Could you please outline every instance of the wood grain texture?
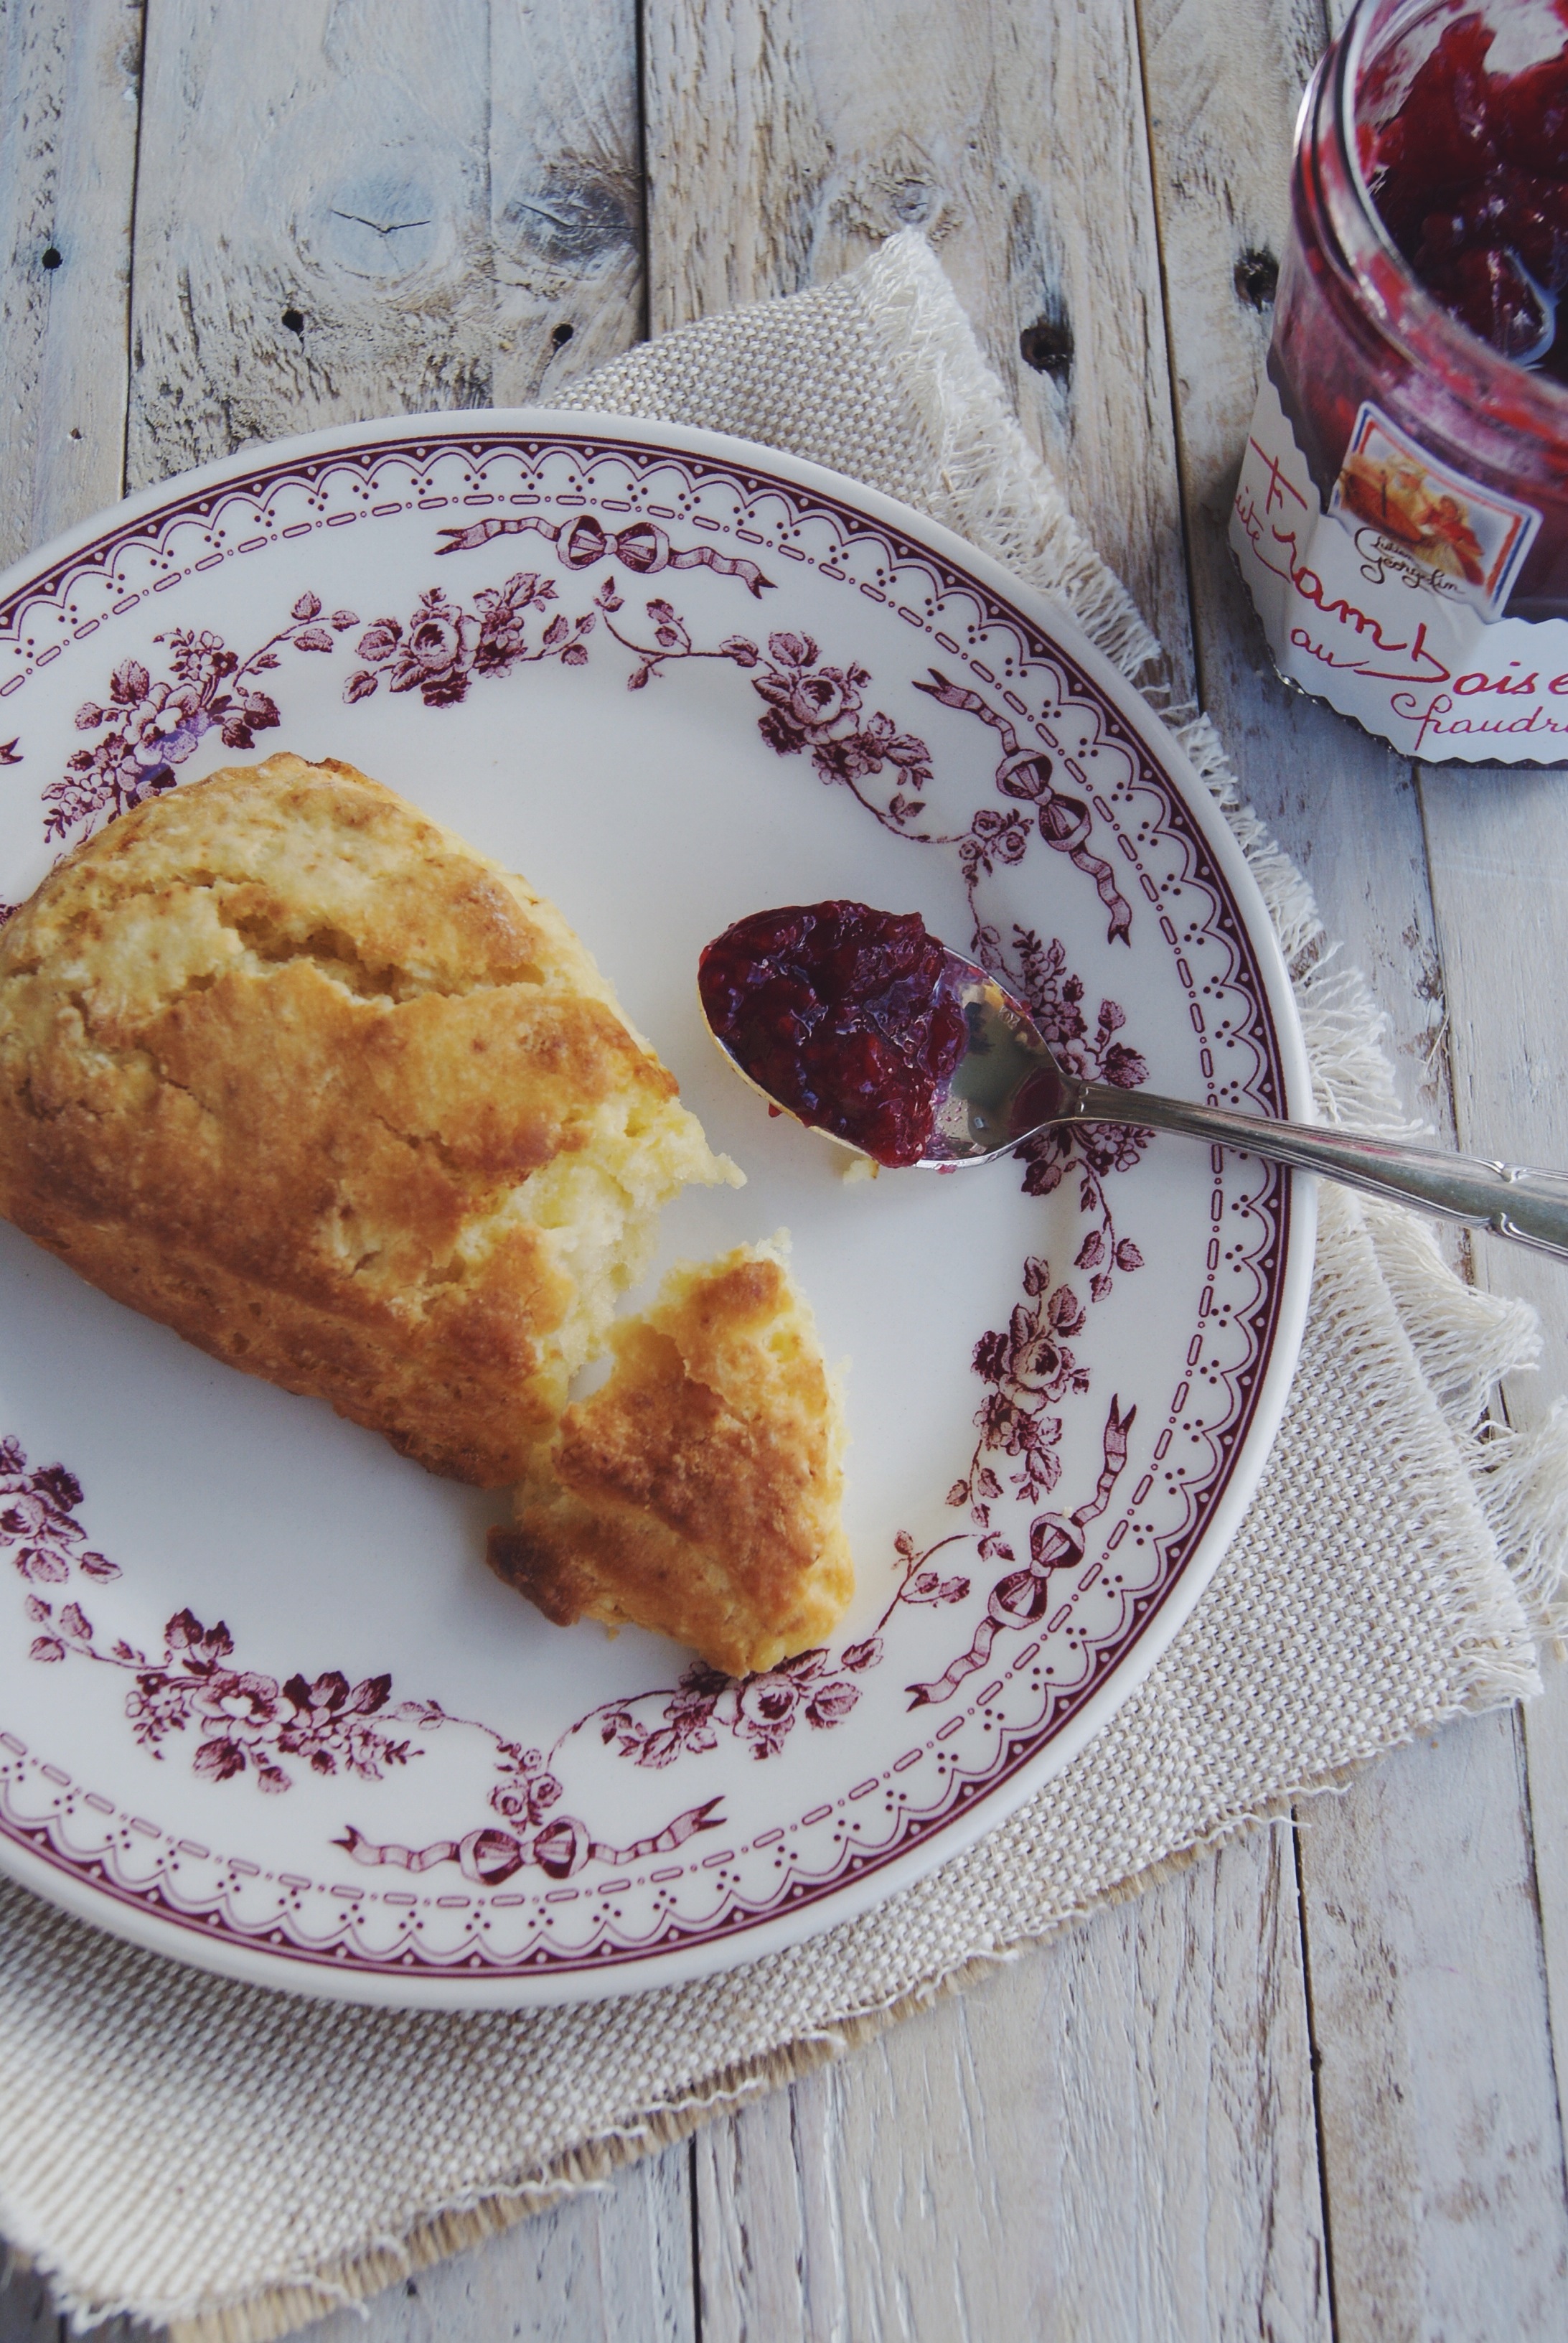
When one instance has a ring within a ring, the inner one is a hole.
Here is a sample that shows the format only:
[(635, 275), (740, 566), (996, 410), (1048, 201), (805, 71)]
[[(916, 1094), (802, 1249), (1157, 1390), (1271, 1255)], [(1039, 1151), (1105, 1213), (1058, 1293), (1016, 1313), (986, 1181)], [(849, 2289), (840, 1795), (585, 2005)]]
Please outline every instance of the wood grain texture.
[(65, 2322), (54, 2309), (45, 2283), (34, 2273), (13, 2264), (0, 2281), (0, 2343), (66, 2343)]
[(0, 142), (0, 561), (6, 563), (120, 494), (127, 357), (130, 254), (142, 11), (132, 0), (10, 0), (0, 12), (0, 89), (4, 90), (5, 132)]
[[(536, 395), (540, 375), (599, 363), (636, 336), (641, 302), (635, 27), (628, 5), (449, 6), (249, 7), (219, 0), (153, 0), (136, 184), (140, 11), (114, 0), (48, 7), (11, 0), (0, 15), (0, 101), (20, 135), (0, 141), (0, 200), (6, 222), (5, 334), (0, 348), (5, 558), (118, 495), (125, 439), (133, 186), (137, 227), (132, 484), (263, 437), (346, 416)], [(395, 2338), (648, 2337), (681, 2343), (693, 2328), (689, 2155), (682, 2147), (387, 2294), (371, 2308), (369, 2328)], [(45, 2288), (24, 2272), (0, 2291), (3, 2343), (65, 2343)], [(280, 324), (283, 307), (317, 302), (317, 347)], [(348, 2313), (327, 2328), (359, 2339), (367, 2322)], [(125, 2343), (118, 2322), (96, 2331), (99, 2343)], [(568, 321), (577, 328), (558, 355), (550, 337)], [(40, 268), (53, 238), (62, 266)]]
[[(142, 25), (140, 5), (126, 0), (5, 0), (0, 16), (0, 562), (6, 562), (116, 498), (121, 493), (127, 366), (129, 286)], [(0, 2343), (65, 2343), (64, 2326), (38, 2277), (12, 2266), (0, 2282)]]
[(634, 0), (456, 0), (410, 9), (389, 0), (268, 0), (264, 25), (246, 0), (154, 0), (147, 33), (136, 247), (129, 475), (136, 485), (258, 440), (363, 415), (528, 402), (623, 349), (639, 332), (642, 305)]
[(1322, 1802), (1304, 1837), (1308, 1928), (1339, 2343), (1386, 2343), (1429, 2337), (1560, 2338), (1568, 2325), (1568, 2222), (1517, 1719), (1507, 1713), (1450, 1729), (1433, 1742), (1395, 1754), (1359, 1778), (1344, 1803)]
[(152, 2343), (147, 2329), (136, 2328), (128, 2320), (113, 2319), (74, 2337), (65, 2319), (55, 2309), (45, 2283), (35, 2274), (14, 2264), (0, 2280), (0, 2343)]
[(829, 0), (667, 0), (648, 14), (646, 76), (649, 296), (653, 329), (823, 280), (863, 257), (894, 227), (924, 227), (1016, 403), (1030, 437), (1071, 488), (1078, 518), (1140, 598), (1186, 678), (1188, 619), (1159, 269), (1136, 30), (1130, 0), (963, 0), (935, 12), (920, 0), (866, 0), (851, 10)]
[[(603, 2187), (592, 2188), (492, 2239), (397, 2283), (363, 2307), (336, 2312), (309, 2328), (311, 2343), (694, 2343), (696, 2317), (689, 2184), (691, 2151), (684, 2143), (632, 2167)], [(0, 2343), (71, 2343), (40, 2279), (17, 2268), (0, 2286)], [(116, 2319), (76, 2343), (146, 2343), (146, 2332)]]
[[(1568, 770), (1422, 766), (1420, 786), (1439, 937), (1451, 1001), (1456, 1119), (1460, 1143), (1473, 1151), (1549, 1164), (1568, 1164), (1568, 1031), (1562, 982), (1563, 940), (1568, 934)], [(1519, 1248), (1480, 1240), (1476, 1251), (1477, 1272), (1492, 1290), (1524, 1296), (1541, 1312), (1548, 1342), (1542, 1375), (1518, 1379), (1509, 1393), (1510, 1417), (1518, 1422), (1539, 1421), (1553, 1394), (1568, 1385), (1568, 1283), (1559, 1264)]]
[[(1299, 1861), (1320, 2080), (1323, 2165), (1341, 2336), (1540, 2333), (1568, 2318), (1560, 2272), (1562, 2179), (1542, 1938), (1530, 1896), (1531, 1818), (1514, 1721), (1487, 1718), (1380, 1768), (1303, 1830)], [(1146, 65), (1170, 312), (1201, 690), (1251, 799), (1311, 880), (1328, 930), (1368, 978), (1384, 1015), (1405, 1109), (1453, 1133), (1449, 1050), (1452, 965), (1440, 950), (1421, 799), (1412, 769), (1382, 744), (1278, 681), (1224, 541), (1233, 477), (1271, 326), (1265, 289), (1288, 224), (1286, 168), (1295, 106), (1325, 31), (1312, 0), (1280, 0), (1244, 13), (1204, 0), (1142, 0)], [(1453, 1947), (1485, 1938), (1486, 1993), (1450, 1989)], [(1474, 896), (1456, 894), (1453, 927), (1477, 936)], [(1455, 1036), (1469, 1035), (1470, 1014), (1454, 1007)]]
[(901, 2025), (866, 2050), (697, 2137), (704, 2343), (948, 2342), (948, 2338), (1027, 2338), (1040, 2343), (1121, 2343), (1126, 2337), (1327, 2338), (1330, 2331), (1300, 1978), (1291, 1836), (1265, 1834), (1007, 1966), (963, 1997)]
[[(1568, 920), (1568, 772), (1430, 766), (1422, 769), (1421, 788), (1446, 979), (1452, 1010), (1456, 1105), (1460, 1143), (1474, 1152), (1500, 1151), (1526, 1161), (1568, 1167), (1568, 1035), (1560, 969)], [(1534, 1861), (1558, 2074), (1568, 2058), (1568, 1852), (1561, 1820), (1568, 1809), (1568, 1670), (1553, 1668), (1544, 1696), (1523, 1714)], [(1511, 1378), (1504, 1394), (1509, 1420), (1524, 1429), (1539, 1428), (1556, 1394), (1568, 1388), (1568, 1279), (1561, 1265), (1515, 1248), (1481, 1239), (1476, 1246), (1476, 1272), (1491, 1290), (1527, 1298), (1541, 1313), (1545, 1340), (1541, 1373)]]
[[(1238, 1861), (1226, 1878), (1255, 1994), (1238, 2026), (1252, 2066), (1234, 2098), (1259, 2120), (1258, 2062), (1270, 2067), (1267, 2183), (1231, 2134), (1227, 2153), (1193, 2157), (1192, 2117), (1235, 2050), (1212, 1988), (1210, 1870), (1154, 1889), (1132, 1916), (1101, 1916), (1091, 1934), (1120, 1949), (1116, 1985), (1072, 1944), (1033, 1956), (1014, 1974), (1046, 1999), (1072, 1991), (1041, 2032), (1046, 2074), (1020, 2048), (1037, 2030), (1016, 2014), (991, 2031), (983, 2088), (969, 2005), (942, 2008), (847, 2067), (705, 2134), (697, 2147), (704, 2336), (1258, 2332), (1250, 2309), (1278, 2298), (1282, 2334), (1327, 2331), (1303, 1992), (1294, 1906), (1276, 1929), (1275, 1878)], [(922, 223), (1076, 511), (1165, 635), (1179, 690), (1192, 683), (1175, 447), (1137, 25), (1131, 8), (1073, 5), (920, 11), (891, 0), (849, 13), (802, 0), (780, 7), (680, 0), (650, 18), (648, 51), (649, 286), (656, 326), (816, 281), (860, 258), (892, 226)], [(1039, 2097), (1056, 2087), (1063, 2023), (1082, 2048), (1076, 2097), (1046, 2117), (1016, 2087), (1021, 2056)], [(1141, 2084), (1160, 2046), (1172, 2051), (1171, 2093), (1155, 2100)], [(862, 2110), (824, 2183), (819, 2167), (859, 2094)], [(1112, 2256), (1099, 2207), (1118, 2205), (1122, 2233)], [(1277, 2237), (1292, 2272), (1282, 2282), (1270, 2258)], [(1268, 1938), (1272, 1957), (1261, 1984), (1257, 1945)], [(1024, 365), (1020, 337), (1044, 365)]]

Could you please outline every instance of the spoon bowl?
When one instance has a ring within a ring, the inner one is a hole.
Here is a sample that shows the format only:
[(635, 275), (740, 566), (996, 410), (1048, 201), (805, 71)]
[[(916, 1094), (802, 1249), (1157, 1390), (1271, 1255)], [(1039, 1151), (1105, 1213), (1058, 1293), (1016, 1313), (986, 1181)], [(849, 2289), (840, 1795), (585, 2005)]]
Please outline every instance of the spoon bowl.
[(1050, 1125), (1081, 1119), (1089, 1085), (1065, 1072), (1023, 1006), (980, 966), (947, 950), (944, 956), (941, 987), (961, 1011), (967, 1032), (963, 1051), (950, 1075), (937, 1089), (932, 1134), (918, 1168), (945, 1169), (986, 1161)]

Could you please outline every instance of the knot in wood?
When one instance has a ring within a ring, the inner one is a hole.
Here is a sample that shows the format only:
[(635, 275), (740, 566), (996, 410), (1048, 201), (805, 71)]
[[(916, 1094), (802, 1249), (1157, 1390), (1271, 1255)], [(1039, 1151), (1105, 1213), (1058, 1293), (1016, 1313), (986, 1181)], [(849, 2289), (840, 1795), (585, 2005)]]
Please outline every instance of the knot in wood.
[(1025, 363), (1035, 371), (1048, 376), (1064, 390), (1070, 385), (1076, 343), (1064, 302), (1049, 305), (1030, 326), (1026, 327), (1020, 335), (1020, 353)]
[(521, 245), (541, 259), (557, 266), (583, 271), (620, 253), (636, 240), (627, 206), (620, 195), (603, 180), (548, 176), (538, 185), (523, 188), (507, 204), (502, 217), (502, 239)]
[(1234, 286), (1239, 299), (1259, 311), (1272, 306), (1275, 297), (1279, 271), (1278, 259), (1266, 249), (1249, 248), (1243, 252), (1236, 263), (1233, 274)]

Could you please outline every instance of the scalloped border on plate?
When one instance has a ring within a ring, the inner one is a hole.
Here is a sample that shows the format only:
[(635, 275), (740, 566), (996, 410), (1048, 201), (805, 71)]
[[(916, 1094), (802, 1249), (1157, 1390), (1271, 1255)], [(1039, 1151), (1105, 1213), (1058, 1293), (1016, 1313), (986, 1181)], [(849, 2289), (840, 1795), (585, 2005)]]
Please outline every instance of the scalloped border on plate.
[[(529, 594), (490, 587), (467, 604), (433, 588), (403, 635), (359, 639), (346, 706), (388, 688), (452, 698), (520, 659), (588, 659), (594, 623), (651, 671), (687, 656), (728, 659), (768, 704), (762, 729), (780, 754), (810, 751), (821, 777), (856, 789), (880, 755), (901, 792), (868, 810), (917, 843), (924, 741), (861, 709), (860, 687), (799, 633), (700, 648), (669, 601), (648, 640), (631, 635), (616, 583), (692, 569), (734, 579), (739, 620), (786, 561), (897, 613), (937, 682), (914, 686), (996, 734), (996, 802), (946, 839), (972, 882), (1038, 836), (1074, 862), (1116, 924), (1137, 906), (1161, 924), (1215, 1099), (1246, 1099), (1264, 1114), (1310, 1113), (1305, 1057), (1288, 980), (1257, 887), (1203, 785), (1147, 708), (1059, 611), (950, 534), (875, 493), (775, 453), (689, 429), (530, 412), (403, 419), (320, 433), (165, 483), (43, 550), (0, 578), (0, 699), (21, 728), (29, 677), (183, 580), (287, 539), (427, 510), (450, 553), (508, 534), (526, 540)], [(538, 1757), (497, 1735), (494, 1821), (423, 1849), (342, 1840), (376, 1881), (271, 1871), (160, 1828), (0, 1730), (0, 1865), (43, 1895), (138, 1942), (247, 1980), (406, 2006), (518, 2006), (667, 1985), (778, 1949), (864, 1909), (961, 1850), (1067, 1762), (1144, 1676), (1195, 1604), (1255, 1486), (1284, 1404), (1303, 1325), (1312, 1259), (1312, 1183), (1250, 1160), (1249, 1244), (1221, 1260), (1218, 1230), (1230, 1190), (1215, 1153), (1215, 1230), (1188, 1353), (1191, 1376), (1223, 1393), (1192, 1436), (1184, 1379), (1153, 1458), (1185, 1433), (1204, 1468), (1118, 1487), (1128, 1443), (1111, 1404), (1100, 1486), (1071, 1514), (1042, 1513), (1022, 1564), (990, 1520), (983, 1438), (966, 1494), (980, 1530), (965, 1533), (993, 1583), (980, 1610), (968, 1604), (945, 1671), (917, 1685), (910, 1747), (829, 1800), (740, 1844), (711, 1845), (718, 1798), (699, 1799), (628, 1848), (551, 1809), (561, 1787)], [(81, 1599), (116, 1565), (85, 1548), (92, 1513), (68, 1473), (50, 1481), (17, 1452), (0, 1454), (0, 1544), (45, 1560), (30, 1576), (35, 1657), (112, 1660), (190, 1720), (205, 1699), (209, 1775), (227, 1748), (256, 1771), (405, 1722), (432, 1736), (462, 1723), (417, 1700), (391, 1708), (387, 1683), (245, 1677), (193, 1616), (163, 1655), (98, 1651)], [(758, 1736), (841, 1722), (882, 1646), (869, 1639), (743, 1687), (699, 1678), (626, 1704), (626, 1749), (645, 1757), (651, 1732), (682, 1734), (681, 1758), (729, 1731), (759, 1755)], [(239, 680), (189, 649), (186, 691), (158, 703), (145, 669), (122, 691), (177, 756), (222, 720), (250, 742)], [(81, 728), (121, 744), (43, 791), (58, 838), (82, 834), (117, 805), (116, 772), (166, 787), (111, 704)], [(1091, 1624), (1127, 1537), (1158, 1554), (1156, 1574), (1114, 1605), (1114, 1633)], [(349, 631), (305, 596), (271, 643), (333, 654)], [(912, 1547), (890, 1608), (949, 1599), (933, 1554)], [(601, 574), (590, 615), (573, 621), (537, 578), (548, 562), (565, 581)], [(1056, 1292), (1027, 1287), (1012, 1343), (1043, 1341)], [(1173, 890), (1209, 906), (1179, 934), (1164, 903)], [(256, 675), (244, 684), (257, 729), (277, 713)], [(1051, 1638), (1081, 1663), (1071, 1684), (1052, 1684)], [(1023, 1369), (999, 1355), (991, 1383), (1003, 1394)], [(1221, 1032), (1244, 1071), (1213, 1071)]]

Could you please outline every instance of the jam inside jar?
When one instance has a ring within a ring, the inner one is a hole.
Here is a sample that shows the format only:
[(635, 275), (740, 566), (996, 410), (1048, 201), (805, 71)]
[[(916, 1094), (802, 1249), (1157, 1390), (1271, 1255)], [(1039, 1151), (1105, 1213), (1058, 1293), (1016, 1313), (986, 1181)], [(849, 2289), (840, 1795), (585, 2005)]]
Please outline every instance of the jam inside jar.
[[(1563, 25), (1543, 21), (1540, 31), (1556, 48), (1509, 71), (1509, 45), (1473, 5), (1443, 25), (1435, 45), (1414, 68), (1390, 114), (1369, 85), (1369, 118), (1359, 126), (1359, 159), (1379, 215), (1415, 276), (1450, 314), (1505, 357), (1568, 382), (1568, 308), (1558, 317), (1559, 297), (1568, 287), (1568, 56), (1563, 51)], [(1397, 47), (1380, 63), (1379, 75), (1402, 84)]]
[[(1568, 0), (1362, 0), (1304, 100), (1292, 184), (1292, 229), (1282, 261), (1268, 371), (1324, 506), (1372, 524), (1489, 619), (1568, 618)], [(1465, 503), (1471, 483), (1482, 511), (1520, 515), (1516, 556), (1503, 561)], [(1457, 492), (1443, 494), (1442, 468), (1456, 477)]]

